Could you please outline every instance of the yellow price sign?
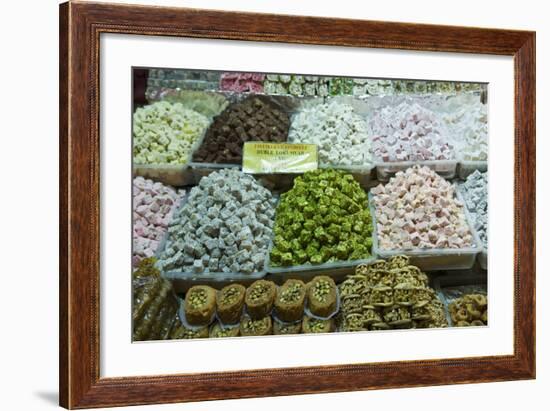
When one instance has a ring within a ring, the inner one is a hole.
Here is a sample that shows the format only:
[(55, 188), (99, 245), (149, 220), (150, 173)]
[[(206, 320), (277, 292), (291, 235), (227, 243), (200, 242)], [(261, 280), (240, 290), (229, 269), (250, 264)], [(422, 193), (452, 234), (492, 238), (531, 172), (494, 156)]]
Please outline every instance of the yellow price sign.
[(243, 161), (242, 166), (243, 172), (253, 174), (288, 173), (301, 173), (318, 168), (318, 157), (317, 146), (312, 144), (271, 143), (261, 142), (245, 142), (243, 150)]

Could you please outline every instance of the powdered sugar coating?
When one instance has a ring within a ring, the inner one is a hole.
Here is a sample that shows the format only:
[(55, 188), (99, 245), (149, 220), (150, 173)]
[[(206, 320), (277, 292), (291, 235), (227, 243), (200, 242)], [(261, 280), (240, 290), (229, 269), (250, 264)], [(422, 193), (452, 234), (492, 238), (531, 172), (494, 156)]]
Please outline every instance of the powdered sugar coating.
[(478, 234), (486, 249), (488, 240), (487, 235), (488, 216), (487, 185), (487, 172), (482, 173), (477, 170), (468, 176), (465, 182), (460, 185), (466, 206), (474, 221), (474, 226)]
[(370, 167), (373, 163), (368, 135), (368, 129), (366, 121), (354, 111), (353, 106), (335, 101), (327, 103), (304, 108), (292, 119), (288, 140), (293, 143), (314, 144), (318, 145), (319, 163), (327, 165), (363, 165)]
[(270, 192), (262, 186), (250, 175), (234, 169), (222, 169), (201, 179), (198, 186), (192, 188), (185, 203), (171, 221), (165, 247), (159, 258), (159, 267), (166, 271), (177, 271), (201, 273), (206, 272), (235, 272), (247, 274), (263, 270), (268, 246), (271, 236), (275, 210), (275, 200)]
[(442, 115), (443, 120), (447, 123), (454, 137), (455, 143), (458, 148), (457, 152), (461, 159), (469, 161), (486, 161), (488, 157), (488, 135), (487, 112), (487, 106), (478, 101), (477, 103), (466, 105), (462, 105), (455, 110)]

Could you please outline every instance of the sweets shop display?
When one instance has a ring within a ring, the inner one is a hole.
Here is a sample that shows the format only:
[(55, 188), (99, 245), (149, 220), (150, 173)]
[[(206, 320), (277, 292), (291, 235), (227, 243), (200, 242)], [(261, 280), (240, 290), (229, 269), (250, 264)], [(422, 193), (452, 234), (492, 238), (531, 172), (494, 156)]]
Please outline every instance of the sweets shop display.
[[(145, 95), (135, 97), (132, 121), (133, 176), (132, 181), (132, 320), (134, 341), (248, 337), (343, 332), (374, 332), (403, 329), (488, 326), (487, 262), (488, 244), (488, 128), (486, 84), (437, 81), (335, 77), (291, 74), (149, 69)], [(255, 172), (241, 166), (249, 153), (255, 153)], [(305, 161), (308, 166), (296, 173), (292, 162)], [(262, 149), (247, 152), (245, 143)]]

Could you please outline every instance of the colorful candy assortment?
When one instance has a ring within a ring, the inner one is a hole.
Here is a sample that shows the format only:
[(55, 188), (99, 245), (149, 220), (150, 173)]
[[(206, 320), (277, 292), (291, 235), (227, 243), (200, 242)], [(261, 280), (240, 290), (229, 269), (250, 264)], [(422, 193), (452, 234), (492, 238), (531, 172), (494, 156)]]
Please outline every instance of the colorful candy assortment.
[(262, 93), (264, 89), (263, 83), (265, 78), (265, 74), (255, 73), (222, 73), (220, 79), (220, 90), (224, 91), (245, 92)]

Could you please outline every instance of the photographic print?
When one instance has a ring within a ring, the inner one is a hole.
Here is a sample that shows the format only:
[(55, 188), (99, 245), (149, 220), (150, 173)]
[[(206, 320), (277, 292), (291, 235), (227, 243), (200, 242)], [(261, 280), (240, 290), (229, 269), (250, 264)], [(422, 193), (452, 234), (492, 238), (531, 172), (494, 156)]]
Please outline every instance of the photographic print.
[(306, 334), (431, 329), (454, 327), (482, 327), (488, 325), (487, 266), (488, 240), (488, 89), (486, 83), (408, 79), (331, 77), (300, 73), (257, 73), (134, 67), (132, 113), (132, 239), (133, 341), (172, 340)]

